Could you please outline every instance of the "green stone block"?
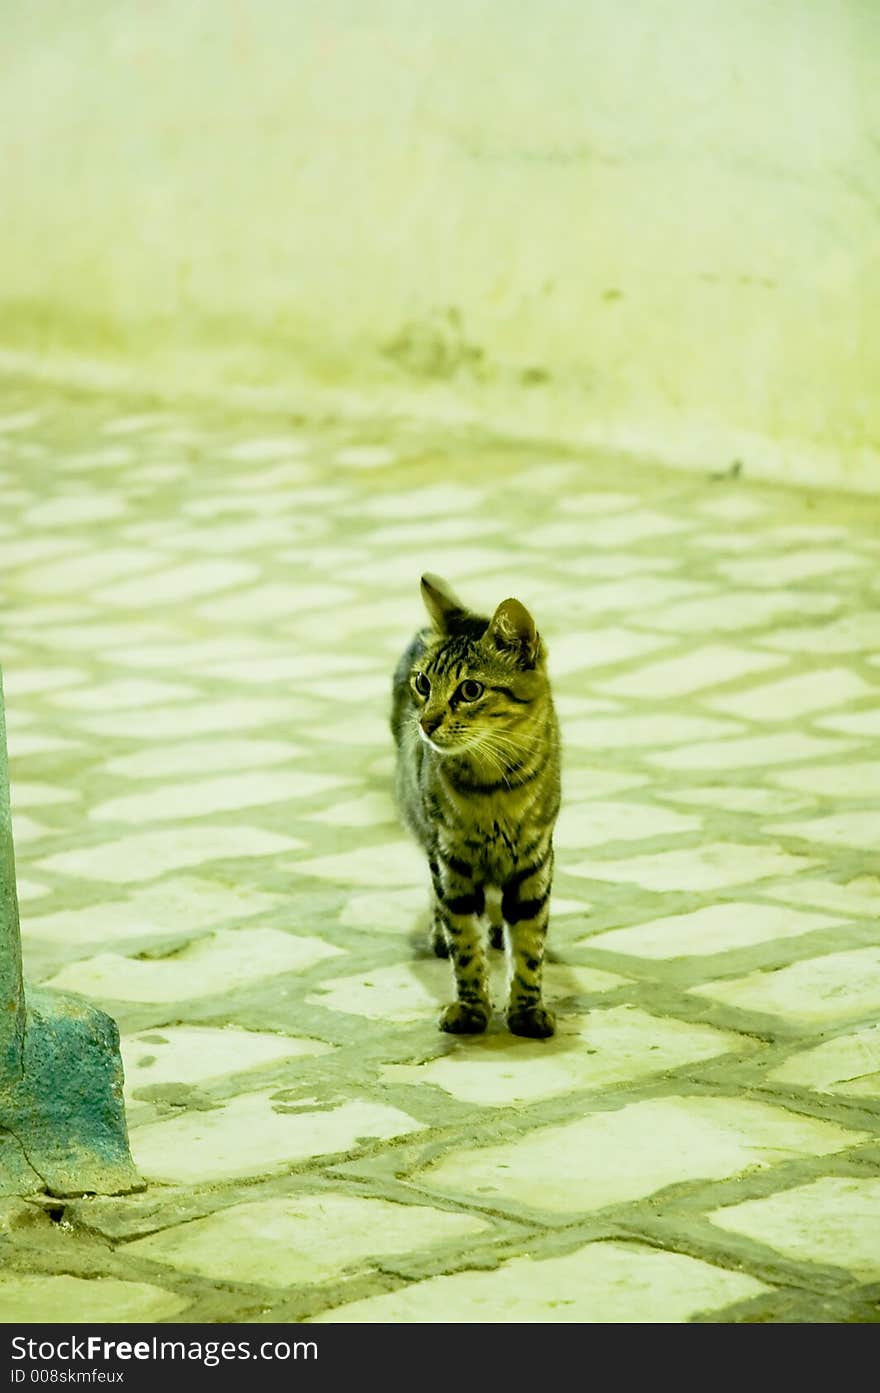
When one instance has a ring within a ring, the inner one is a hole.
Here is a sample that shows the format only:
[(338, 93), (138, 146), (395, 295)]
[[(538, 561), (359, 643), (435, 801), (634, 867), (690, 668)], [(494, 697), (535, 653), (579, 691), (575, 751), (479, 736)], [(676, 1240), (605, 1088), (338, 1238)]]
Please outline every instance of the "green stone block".
[(120, 1193), (143, 1187), (130, 1157), (123, 1101), (123, 1078), (117, 1025), (109, 1016), (79, 999), (35, 989), (28, 994), (23, 1077), (0, 1094), (0, 1126), (18, 1140), (31, 1168), (40, 1176), (47, 1191), (65, 1197), (89, 1192)]
[(123, 1077), (117, 1026), (105, 1013), (78, 999), (37, 989), (25, 996), (21, 968), (21, 947), (11, 822), (2, 686), (0, 682), (0, 1194), (26, 1194), (44, 1190), (61, 1197), (92, 1192), (115, 1194), (143, 1187), (130, 1156), (123, 1101)]

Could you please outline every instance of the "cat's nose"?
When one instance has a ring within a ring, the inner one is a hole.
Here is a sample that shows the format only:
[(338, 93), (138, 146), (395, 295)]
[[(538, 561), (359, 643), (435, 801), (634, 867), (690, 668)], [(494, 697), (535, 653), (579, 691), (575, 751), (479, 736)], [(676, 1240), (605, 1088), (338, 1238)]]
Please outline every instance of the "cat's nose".
[(424, 714), (420, 720), (420, 724), (424, 732), (428, 735), (432, 734), (438, 728), (442, 721), (443, 717), (443, 713), (435, 714), (429, 716)]

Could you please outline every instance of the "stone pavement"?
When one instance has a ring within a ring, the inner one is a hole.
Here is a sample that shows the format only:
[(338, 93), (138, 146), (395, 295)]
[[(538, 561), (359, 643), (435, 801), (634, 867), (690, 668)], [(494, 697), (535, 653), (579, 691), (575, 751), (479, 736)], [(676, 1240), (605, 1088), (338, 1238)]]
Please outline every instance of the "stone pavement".
[[(607, 459), (402, 423), (321, 424), (79, 398), (8, 383), (0, 416), (1, 659), (4, 665), (26, 974), (100, 1003), (121, 1025), (132, 1150), (147, 1187), (129, 1198), (2, 1202), (2, 1319), (182, 1321), (875, 1321), (880, 1315), (880, 871), (879, 864), (880, 507), (871, 500), (784, 491), (738, 477), (663, 473)], [(497, 1021), (482, 1039), (443, 1036), (436, 1018), (450, 991), (449, 967), (426, 953), (426, 868), (394, 818), (387, 712), (391, 665), (421, 618), (417, 579), (424, 568), (443, 574), (479, 609), (514, 593), (533, 608), (549, 647), (566, 754), (548, 983), (561, 1028), (547, 1043), (512, 1038)]]

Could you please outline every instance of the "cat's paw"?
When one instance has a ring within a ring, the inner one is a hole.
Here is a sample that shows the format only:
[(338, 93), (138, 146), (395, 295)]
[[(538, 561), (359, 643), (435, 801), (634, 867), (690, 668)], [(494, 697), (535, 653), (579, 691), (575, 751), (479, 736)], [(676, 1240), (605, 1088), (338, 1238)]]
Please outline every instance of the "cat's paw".
[(431, 938), (431, 946), (435, 955), (440, 958), (448, 959), (450, 951), (448, 944), (443, 934), (438, 932), (433, 934)]
[(491, 925), (489, 932), (489, 941), (492, 948), (499, 950), (504, 949), (504, 931), (502, 925)]
[(554, 1014), (542, 1005), (529, 1008), (511, 1009), (507, 1015), (507, 1022), (510, 1032), (517, 1035), (532, 1038), (546, 1038), (552, 1036), (555, 1031), (555, 1019)]
[(482, 1007), (456, 1002), (446, 1007), (442, 1013), (439, 1021), (440, 1029), (449, 1033), (460, 1034), (477, 1034), (485, 1031), (488, 1021), (488, 1013)]

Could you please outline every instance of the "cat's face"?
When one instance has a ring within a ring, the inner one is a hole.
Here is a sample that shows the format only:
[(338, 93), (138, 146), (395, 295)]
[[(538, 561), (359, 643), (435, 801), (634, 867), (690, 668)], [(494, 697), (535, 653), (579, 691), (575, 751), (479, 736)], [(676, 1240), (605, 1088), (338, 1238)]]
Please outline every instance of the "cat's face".
[(512, 666), (500, 663), (478, 643), (469, 645), (463, 653), (457, 644), (451, 641), (439, 644), (423, 656), (410, 677), (411, 692), (417, 709), (420, 737), (436, 751), (463, 753), (468, 750), (513, 755), (518, 745), (525, 754), (527, 728), (542, 685), (538, 672), (523, 673)]
[(503, 765), (515, 764), (527, 755), (532, 741), (530, 728), (547, 690), (543, 648), (530, 615), (517, 600), (503, 601), (490, 622), (467, 613), (441, 583), (431, 576), (423, 582), (423, 592), (436, 632), (410, 674), (410, 687), (416, 710), (420, 738), (438, 753), (461, 754), (469, 752), (481, 755), (489, 765), (496, 759)]

